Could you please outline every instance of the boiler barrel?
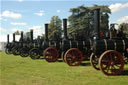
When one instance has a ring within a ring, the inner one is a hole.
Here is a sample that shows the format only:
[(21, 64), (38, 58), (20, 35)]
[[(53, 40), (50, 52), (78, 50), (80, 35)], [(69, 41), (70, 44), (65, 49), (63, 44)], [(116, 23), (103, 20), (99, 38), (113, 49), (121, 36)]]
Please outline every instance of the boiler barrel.
[(59, 50), (60, 48), (61, 50), (61, 41), (57, 41), (47, 40), (48, 41), (44, 41), (41, 46), (41, 48), (45, 50), (45, 49), (49, 47), (53, 47)]
[(62, 50), (65, 51), (66, 51), (71, 48), (77, 48), (81, 50), (85, 49), (86, 47), (87, 51), (88, 49), (89, 51), (92, 46), (92, 41), (91, 40), (81, 41), (70, 41), (72, 40), (68, 41), (66, 40), (62, 42)]
[(93, 52), (97, 54), (100, 54), (107, 50), (115, 50), (121, 52), (121, 53), (125, 51), (128, 47), (128, 40), (109, 40), (103, 39), (105, 40), (98, 40), (94, 42), (93, 48)]

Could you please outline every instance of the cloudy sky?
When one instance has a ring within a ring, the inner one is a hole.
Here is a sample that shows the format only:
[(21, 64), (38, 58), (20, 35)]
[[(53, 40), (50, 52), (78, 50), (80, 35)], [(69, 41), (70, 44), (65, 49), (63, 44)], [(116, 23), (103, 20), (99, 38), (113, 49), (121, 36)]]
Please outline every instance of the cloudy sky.
[[(42, 35), (40, 34), (44, 33), (44, 24), (49, 22), (51, 18), (51, 17), (56, 15), (60, 17), (61, 19), (66, 18), (72, 14), (69, 11), (70, 8), (74, 8), (81, 5), (89, 6), (93, 6), (94, 4), (101, 5), (108, 5), (112, 12), (112, 13), (110, 16), (110, 23), (117, 23), (119, 24), (123, 22), (128, 22), (128, 0), (0, 0), (0, 37), (0, 42), (2, 41), (6, 41), (6, 35), (8, 34), (12, 35), (12, 33), (18, 30), (21, 31), (27, 32), (31, 29), (34, 29), (34, 33), (35, 37), (38, 35)], [(11, 39), (12, 41), (12, 38)]]

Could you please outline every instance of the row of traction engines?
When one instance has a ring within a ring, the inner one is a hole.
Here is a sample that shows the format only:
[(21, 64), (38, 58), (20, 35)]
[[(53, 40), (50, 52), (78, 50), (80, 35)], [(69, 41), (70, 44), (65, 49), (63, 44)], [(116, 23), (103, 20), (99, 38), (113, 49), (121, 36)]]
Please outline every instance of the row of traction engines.
[[(48, 24), (45, 24), (45, 39), (40, 38), (33, 40), (33, 30), (30, 31), (30, 35), (31, 35), (29, 40), (24, 40), (23, 36), (23, 32), (21, 32), (21, 37), (19, 42), (16, 42), (15, 39), (15, 34), (13, 34), (13, 42), (9, 42), (9, 35), (7, 35), (8, 42), (7, 43), (6, 49), (6, 53), (9, 54), (19, 55), (23, 57), (25, 57), (29, 56), (33, 59), (39, 59), (41, 55), (42, 56), (43, 56), (46, 61), (51, 62), (55, 62), (60, 58), (62, 58), (64, 62), (68, 64), (70, 66), (78, 66), (83, 62), (81, 61), (88, 60), (90, 57), (90, 62), (93, 67), (97, 70), (101, 70), (104, 74), (109, 75), (115, 75), (120, 74), (123, 69), (125, 61), (126, 60), (128, 59), (128, 38), (120, 36), (120, 37), (113, 38), (111, 37), (101, 37), (100, 32), (100, 9), (95, 9), (94, 12), (94, 28), (96, 35), (95, 34), (94, 38), (87, 38), (83, 40), (72, 40), (68, 39), (67, 32), (67, 19), (63, 19), (63, 26), (64, 36), (62, 40), (49, 40), (48, 37)], [(111, 30), (109, 31), (110, 35), (112, 34)]]

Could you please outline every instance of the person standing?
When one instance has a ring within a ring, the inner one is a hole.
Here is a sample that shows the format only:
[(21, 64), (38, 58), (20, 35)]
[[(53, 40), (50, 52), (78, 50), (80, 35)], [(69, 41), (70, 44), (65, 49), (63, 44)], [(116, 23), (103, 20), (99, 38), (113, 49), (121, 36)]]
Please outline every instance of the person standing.
[(117, 38), (117, 30), (115, 28), (115, 24), (111, 24), (110, 27), (110, 39)]

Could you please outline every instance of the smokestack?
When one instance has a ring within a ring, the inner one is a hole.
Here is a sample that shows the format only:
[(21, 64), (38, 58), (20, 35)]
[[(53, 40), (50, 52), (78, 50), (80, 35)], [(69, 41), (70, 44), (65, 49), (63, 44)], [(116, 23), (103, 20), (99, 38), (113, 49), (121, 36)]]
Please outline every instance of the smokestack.
[(21, 31), (21, 42), (23, 42), (23, 31)]
[(13, 33), (13, 42), (15, 42), (15, 33)]
[(63, 26), (64, 36), (64, 40), (67, 40), (67, 19), (63, 19)]
[(95, 36), (99, 38), (100, 38), (100, 9), (98, 8), (94, 10), (94, 29), (97, 35)]
[(31, 28), (30, 32), (31, 42), (33, 42), (33, 30)]
[(9, 33), (7, 36), (7, 43), (9, 43)]
[(45, 24), (45, 40), (48, 40), (48, 24)]

